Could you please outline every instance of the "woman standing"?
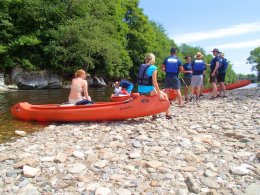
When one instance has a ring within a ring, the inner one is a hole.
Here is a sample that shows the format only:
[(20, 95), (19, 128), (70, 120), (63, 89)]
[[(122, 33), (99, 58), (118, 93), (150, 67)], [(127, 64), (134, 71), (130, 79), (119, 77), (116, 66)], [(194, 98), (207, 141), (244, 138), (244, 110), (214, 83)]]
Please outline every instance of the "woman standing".
[[(81, 70), (77, 70), (75, 74), (75, 78), (72, 79), (71, 90), (70, 89), (69, 99), (69, 103), (74, 104), (86, 104), (91, 102), (91, 98), (88, 93), (88, 84), (86, 80), (86, 73), (84, 70), (80, 69)], [(85, 100), (84, 102), (82, 101)]]
[[(155, 58), (154, 54), (150, 53), (148, 53), (145, 57), (145, 64), (142, 64), (139, 69), (138, 78), (138, 91), (141, 95), (143, 94), (152, 96), (157, 95), (159, 96), (160, 100), (168, 100), (168, 98), (167, 94), (161, 91), (160, 91), (157, 80), (157, 67), (153, 64), (155, 64)], [(168, 108), (166, 112), (166, 119), (170, 119), (172, 118), (170, 115), (170, 108)]]

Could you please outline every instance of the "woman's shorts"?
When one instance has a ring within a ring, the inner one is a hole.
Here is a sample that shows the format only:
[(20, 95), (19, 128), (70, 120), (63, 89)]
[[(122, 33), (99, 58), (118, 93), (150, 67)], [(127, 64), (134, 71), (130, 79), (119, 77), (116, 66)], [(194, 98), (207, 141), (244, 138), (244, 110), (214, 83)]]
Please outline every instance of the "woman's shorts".
[(217, 83), (217, 75), (216, 72), (214, 76), (211, 76), (212, 73), (210, 73), (210, 83), (214, 83), (212, 82)]
[(167, 78), (166, 76), (165, 81), (165, 88), (178, 89), (182, 88), (181, 87), (181, 84), (179, 79), (177, 77), (173, 77)]
[(224, 82), (225, 81), (225, 77), (226, 73), (218, 73), (217, 77), (217, 81), (220, 82)]
[(184, 77), (183, 79), (185, 83), (184, 82), (184, 86), (186, 84), (188, 86), (192, 85), (191, 84), (191, 77)]
[(191, 79), (191, 86), (193, 87), (202, 86), (203, 84), (203, 75), (193, 75)]

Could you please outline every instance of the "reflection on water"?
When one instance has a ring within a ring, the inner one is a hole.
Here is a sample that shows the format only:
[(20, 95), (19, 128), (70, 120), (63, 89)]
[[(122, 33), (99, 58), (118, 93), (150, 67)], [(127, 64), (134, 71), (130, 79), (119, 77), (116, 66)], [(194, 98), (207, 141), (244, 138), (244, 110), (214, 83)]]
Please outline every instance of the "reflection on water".
[[(41, 130), (47, 123), (32, 122), (28, 122), (22, 121), (15, 119), (11, 116), (10, 110), (11, 106), (16, 103), (25, 101), (34, 104), (57, 104), (66, 102), (69, 94), (69, 89), (57, 89), (53, 90), (23, 90), (4, 92), (0, 92), (0, 143), (11, 138), (11, 137), (15, 137), (14, 130), (23, 130), (29, 133)], [(97, 102), (98, 101), (110, 101), (110, 96), (113, 91), (113, 88), (90, 88), (89, 93), (93, 101)]]

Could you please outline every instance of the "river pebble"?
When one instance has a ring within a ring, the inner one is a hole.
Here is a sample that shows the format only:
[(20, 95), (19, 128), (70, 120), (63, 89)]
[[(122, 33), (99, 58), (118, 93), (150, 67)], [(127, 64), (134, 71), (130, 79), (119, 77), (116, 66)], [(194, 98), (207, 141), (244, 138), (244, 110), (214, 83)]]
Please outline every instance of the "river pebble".
[(122, 121), (106, 122), (54, 123), (46, 127), (41, 131), (24, 135), (13, 141), (0, 144), (0, 194), (83, 194), (107, 195), (170, 194), (183, 195), (200, 194), (211, 195), (226, 194), (255, 194), (259, 193), (260, 168), (259, 164), (260, 156), (260, 127), (260, 89), (240, 89), (229, 91), (228, 97), (212, 100), (206, 95), (199, 101), (200, 107), (193, 102), (188, 103), (185, 107), (177, 107), (175, 101), (171, 106), (172, 120), (166, 120), (163, 112), (153, 121), (151, 116)]

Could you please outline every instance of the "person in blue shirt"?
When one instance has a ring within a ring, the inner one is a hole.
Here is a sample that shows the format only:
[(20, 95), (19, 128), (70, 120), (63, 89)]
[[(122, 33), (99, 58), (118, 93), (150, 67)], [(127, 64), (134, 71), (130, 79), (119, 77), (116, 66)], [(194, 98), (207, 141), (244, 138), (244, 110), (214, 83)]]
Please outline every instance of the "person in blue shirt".
[(201, 52), (197, 52), (196, 57), (195, 55), (195, 59), (196, 60), (192, 61), (191, 67), (192, 65), (193, 74), (191, 80), (191, 94), (194, 94), (195, 88), (196, 90), (196, 99), (198, 100), (200, 96), (200, 93), (201, 87), (203, 84), (203, 74), (205, 73), (206, 67), (205, 63), (202, 59), (203, 56)]
[(191, 61), (191, 56), (186, 56), (185, 58), (186, 62), (183, 66), (184, 71), (184, 75), (183, 79), (186, 85), (185, 86), (184, 92), (185, 100), (187, 103), (189, 99), (188, 100), (189, 87), (191, 83), (192, 72)]
[(219, 55), (220, 51), (217, 49), (215, 48), (212, 50), (214, 58), (211, 60), (210, 67), (210, 82), (212, 86), (212, 95), (211, 99), (214, 99), (218, 97), (217, 94), (217, 76), (220, 60)]
[(175, 89), (177, 93), (177, 98), (179, 102), (179, 106), (184, 106), (180, 90), (181, 86), (180, 80), (178, 78), (179, 71), (183, 73), (184, 71), (182, 64), (179, 58), (176, 56), (177, 52), (176, 48), (171, 48), (170, 52), (171, 54), (171, 55), (164, 59), (162, 66), (163, 72), (164, 70), (166, 74), (165, 77), (165, 88)]
[(119, 84), (119, 86), (125, 89), (126, 89), (126, 90), (130, 95), (133, 89), (133, 84), (130, 82), (126, 80), (121, 80)]
[(226, 93), (225, 80), (226, 71), (228, 66), (228, 62), (226, 58), (224, 58), (224, 54), (222, 51), (219, 56), (220, 58), (220, 65), (218, 71), (217, 80), (220, 86), (220, 93), (223, 92), (223, 96), (222, 96), (223, 98), (227, 97)]
[[(155, 57), (153, 53), (148, 53), (145, 57), (145, 64), (140, 65), (137, 81), (138, 83), (138, 91), (140, 94), (144, 94), (152, 96), (154, 95), (158, 95), (161, 100), (165, 99), (168, 100), (168, 98), (167, 94), (160, 90), (159, 87), (157, 80), (157, 67), (153, 64), (155, 64)], [(170, 108), (168, 108), (166, 112), (166, 119), (170, 119), (172, 118), (170, 115)], [(155, 116), (154, 114), (153, 118)]]

